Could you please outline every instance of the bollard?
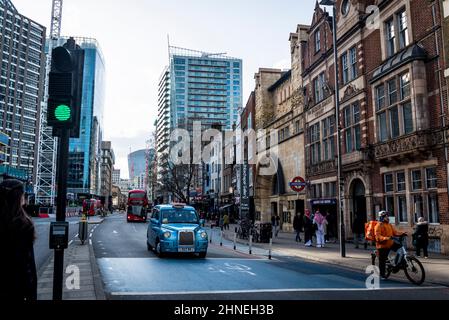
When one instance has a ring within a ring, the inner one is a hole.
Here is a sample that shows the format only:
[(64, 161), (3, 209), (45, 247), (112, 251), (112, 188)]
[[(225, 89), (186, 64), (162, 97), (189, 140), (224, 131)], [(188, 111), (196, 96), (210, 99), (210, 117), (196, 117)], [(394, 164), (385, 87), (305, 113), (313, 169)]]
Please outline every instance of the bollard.
[(221, 230), (220, 233), (220, 246), (223, 246), (223, 230)]
[(87, 218), (85, 214), (83, 214), (81, 219), (79, 223), (79, 238), (81, 242), (81, 243), (83, 246), (88, 237), (88, 223)]
[(236, 250), (236, 233), (234, 233), (234, 237), (233, 241), (234, 245), (234, 250)]
[(268, 259), (270, 259), (271, 261), (272, 257), (272, 238), (270, 238), (269, 245), (269, 252)]
[(251, 234), (249, 237), (249, 254), (252, 254), (252, 241), (253, 237)]

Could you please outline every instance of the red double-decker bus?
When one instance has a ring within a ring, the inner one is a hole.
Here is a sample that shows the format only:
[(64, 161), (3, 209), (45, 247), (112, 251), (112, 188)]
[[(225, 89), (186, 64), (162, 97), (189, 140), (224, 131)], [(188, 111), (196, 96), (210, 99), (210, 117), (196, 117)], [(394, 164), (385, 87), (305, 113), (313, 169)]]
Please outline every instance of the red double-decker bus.
[(142, 190), (133, 190), (129, 192), (128, 196), (128, 200), (127, 207), (128, 205), (127, 214), (127, 222), (137, 221), (140, 222), (146, 222), (149, 208), (149, 203), (146, 191)]

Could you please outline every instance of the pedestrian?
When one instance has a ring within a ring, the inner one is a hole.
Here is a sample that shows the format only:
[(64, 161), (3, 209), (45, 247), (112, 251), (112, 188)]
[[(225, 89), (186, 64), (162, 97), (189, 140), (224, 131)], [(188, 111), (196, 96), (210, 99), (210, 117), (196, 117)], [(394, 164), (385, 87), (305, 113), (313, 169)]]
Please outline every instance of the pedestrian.
[(223, 218), (223, 224), (224, 230), (229, 230), (229, 217), (227, 213), (226, 212)]
[(296, 236), (295, 241), (297, 242), (301, 242), (301, 239), (300, 232), (302, 232), (302, 226), (303, 224), (300, 213), (298, 212), (297, 212), (294, 218), (293, 223), (294, 230), (296, 231)]
[[(365, 223), (361, 217), (357, 214), (355, 214), (354, 219), (352, 226), (352, 231), (354, 235), (354, 244), (356, 249), (360, 248), (359, 247), (359, 242), (361, 237), (363, 237), (364, 233), (364, 229)], [(365, 242), (364, 240), (365, 247), (366, 249), (367, 244), (366, 240)]]
[(220, 212), (219, 221), (219, 226), (222, 231), (224, 227), (224, 218), (222, 214)]
[(278, 234), (280, 230), (280, 216), (278, 215), (276, 215), (276, 237), (278, 237)]
[(304, 229), (304, 238), (305, 236), (304, 242), (306, 247), (308, 247), (312, 246), (313, 225), (313, 220), (311, 215), (310, 210), (306, 209), (305, 212), (304, 217), (304, 221), (303, 225)]
[(313, 223), (316, 227), (315, 228), (316, 239), (317, 243), (317, 247), (324, 247), (325, 242), (324, 237), (325, 226), (327, 223), (326, 218), (321, 214), (319, 210), (317, 210), (315, 214), (313, 219)]
[(428, 222), (422, 217), (420, 217), (414, 231), (413, 236), (413, 240), (416, 250), (416, 254), (419, 258), (420, 257), (421, 249), (423, 249), (424, 258), (427, 259), (428, 257), (428, 244), (429, 240), (428, 233)]
[[(389, 223), (389, 214), (385, 211), (380, 211), (379, 214), (379, 223), (375, 226), (375, 230), (374, 232), (376, 240), (376, 247), (378, 251), (379, 261), (379, 265), (380, 275), (381, 279), (386, 279), (386, 262), (388, 258), (390, 251), (396, 252), (401, 246), (401, 245), (393, 241), (391, 237), (406, 235), (398, 231)], [(398, 263), (399, 254), (397, 254), (395, 263)]]
[(271, 219), (272, 231), (272, 237), (275, 237), (276, 235), (276, 219), (275, 215), (272, 215)]
[(0, 287), (0, 298), (3, 300), (33, 301), (37, 299), (37, 277), (33, 246), (35, 238), (35, 230), (33, 222), (23, 209), (25, 203), (24, 190), (24, 186), (22, 182), (17, 180), (5, 180), (0, 185), (0, 251), (2, 254), (2, 261), (0, 264), (0, 274), (3, 275), (2, 283)]

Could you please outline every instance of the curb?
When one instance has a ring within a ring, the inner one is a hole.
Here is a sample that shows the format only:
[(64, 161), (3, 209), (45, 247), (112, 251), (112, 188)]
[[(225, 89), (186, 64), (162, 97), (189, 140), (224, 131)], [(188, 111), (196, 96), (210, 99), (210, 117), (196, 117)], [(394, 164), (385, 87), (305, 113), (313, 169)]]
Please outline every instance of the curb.
[(89, 247), (89, 252), (90, 264), (91, 264), (94, 287), (96, 298), (96, 300), (107, 300), (106, 297), (102, 280), (98, 265), (94, 253), (93, 246), (87, 244)]

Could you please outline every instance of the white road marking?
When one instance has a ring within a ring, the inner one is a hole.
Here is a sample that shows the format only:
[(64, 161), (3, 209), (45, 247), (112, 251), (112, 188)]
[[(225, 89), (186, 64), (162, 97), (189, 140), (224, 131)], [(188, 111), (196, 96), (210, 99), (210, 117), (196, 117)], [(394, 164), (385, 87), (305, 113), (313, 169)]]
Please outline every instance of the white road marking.
[(94, 233), (90, 233), (89, 238), (92, 238), (93, 234)]
[(75, 238), (79, 237), (79, 234), (77, 234), (73, 237)]
[(118, 233), (115, 229), (113, 232), (114, 234), (118, 234)]
[(93, 240), (89, 239), (89, 245), (93, 246), (92, 245), (92, 241)]
[(116, 296), (142, 296), (165, 295), (181, 295), (204, 294), (222, 294), (245, 293), (269, 293), (292, 292), (311, 292), (334, 291), (332, 292), (347, 291), (362, 292), (373, 291), (416, 290), (424, 290), (447, 289), (443, 286), (436, 286), (434, 287), (407, 287), (387, 288), (383, 288), (375, 290), (363, 288), (304, 288), (282, 289), (267, 289), (245, 290), (228, 290), (206, 291), (201, 291), (159, 292), (112, 292), (111, 295)]
[(73, 240), (72, 240), (68, 243), (69, 247), (73, 242)]

